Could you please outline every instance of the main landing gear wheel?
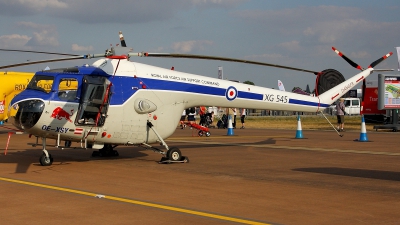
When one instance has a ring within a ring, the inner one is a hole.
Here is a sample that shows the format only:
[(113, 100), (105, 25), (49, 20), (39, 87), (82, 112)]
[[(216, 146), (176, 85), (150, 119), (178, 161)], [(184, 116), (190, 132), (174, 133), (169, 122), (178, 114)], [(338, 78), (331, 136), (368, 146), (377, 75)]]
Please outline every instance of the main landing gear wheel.
[(181, 158), (181, 152), (178, 148), (174, 147), (170, 149), (167, 152), (167, 156), (169, 160), (174, 161), (179, 161)]
[(176, 162), (183, 163), (187, 163), (189, 162), (189, 158), (184, 156), (182, 156), (181, 151), (176, 147), (172, 147), (167, 151), (166, 156), (161, 159), (159, 163), (178, 163)]
[(71, 143), (73, 142), (69, 141), (65, 141), (65, 147), (71, 147)]
[(93, 151), (92, 153), (92, 157), (106, 157), (119, 156), (119, 155), (118, 151), (114, 150), (114, 147), (113, 146), (109, 144), (105, 144), (103, 148), (102, 148), (97, 151)]
[(43, 166), (48, 166), (52, 165), (53, 161), (53, 159), (51, 155), (49, 153), (49, 157), (48, 158), (44, 152), (39, 159), (40, 164)]

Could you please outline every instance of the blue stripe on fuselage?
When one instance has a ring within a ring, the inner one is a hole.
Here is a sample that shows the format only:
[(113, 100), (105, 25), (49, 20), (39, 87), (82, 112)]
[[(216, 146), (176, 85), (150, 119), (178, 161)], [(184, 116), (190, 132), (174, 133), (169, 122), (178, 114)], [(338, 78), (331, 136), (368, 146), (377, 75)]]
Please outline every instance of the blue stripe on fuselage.
[[(149, 89), (161, 90), (180, 91), (194, 93), (205, 94), (219, 96), (225, 96), (226, 88), (222, 88), (193, 84), (184, 83), (180, 82), (169, 81), (149, 79), (142, 79), (145, 83)], [(256, 100), (263, 100), (263, 95), (261, 94), (246, 92), (242, 91), (238, 91), (238, 95), (237, 98), (240, 98)]]
[(327, 104), (315, 102), (306, 101), (302, 100), (295, 99), (291, 99), (290, 98), (289, 103), (299, 105), (311, 106), (318, 107), (318, 106), (321, 107), (329, 107), (329, 104)]
[[(191, 84), (182, 82), (161, 80), (145, 78), (137, 78), (129, 77), (115, 76), (112, 80), (114, 89), (113, 93), (111, 100), (111, 105), (118, 105), (122, 104), (127, 100), (138, 90), (142, 89), (142, 85), (146, 85), (146, 89), (153, 90), (159, 90), (176, 91), (192, 93), (203, 94), (225, 97), (226, 88), (215, 87), (195, 84)], [(264, 96), (261, 94), (254, 93), (242, 91), (238, 91), (238, 98), (253, 100), (258, 100), (262, 101)], [(321, 107), (328, 107), (329, 105), (316, 102), (311, 102), (302, 100), (294, 99), (289, 99), (289, 103), (294, 104), (301, 105), (318, 107), (318, 105)], [(116, 91), (115, 89), (119, 89), (122, 91)]]
[[(218, 96), (225, 96), (226, 89), (224, 88), (214, 87), (195, 84), (190, 84), (181, 82), (160, 80), (144, 78), (138, 78), (115, 76), (117, 77), (112, 78), (113, 88), (114, 88), (113, 95), (111, 98), (111, 105), (117, 105), (122, 104), (138, 90), (143, 89), (144, 84), (148, 90), (158, 90), (175, 91), (193, 93), (204, 94)], [(252, 99), (257, 100), (263, 100), (263, 94), (258, 94), (239, 91), (238, 98)]]

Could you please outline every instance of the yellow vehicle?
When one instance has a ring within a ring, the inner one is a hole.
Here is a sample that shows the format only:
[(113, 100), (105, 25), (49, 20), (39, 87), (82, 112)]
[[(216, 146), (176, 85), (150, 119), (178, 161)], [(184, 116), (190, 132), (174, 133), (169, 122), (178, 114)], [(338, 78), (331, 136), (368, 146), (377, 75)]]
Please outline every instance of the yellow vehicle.
[(34, 73), (26, 72), (18, 72), (4, 71), (0, 71), (0, 121), (7, 120), (8, 106), (10, 102), (14, 97), (16, 95), (22, 91), (25, 90)]
[[(25, 90), (28, 84), (35, 73), (24, 72), (20, 72), (0, 71), (0, 121), (2, 122), (8, 119), (8, 106), (12, 99), (18, 94), (22, 91)], [(74, 80), (65, 80), (60, 83), (59, 89), (65, 92), (72, 90), (77, 90), (78, 81)], [(47, 92), (51, 92), (52, 82), (41, 82), (37, 85), (43, 88)]]

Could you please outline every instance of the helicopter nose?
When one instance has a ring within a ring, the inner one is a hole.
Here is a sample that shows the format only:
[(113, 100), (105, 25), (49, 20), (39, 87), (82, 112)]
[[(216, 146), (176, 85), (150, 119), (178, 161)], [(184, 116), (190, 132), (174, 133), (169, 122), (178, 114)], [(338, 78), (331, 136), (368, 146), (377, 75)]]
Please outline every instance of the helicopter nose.
[(41, 100), (25, 100), (27, 101), (22, 101), (14, 104), (12, 105), (10, 110), (9, 111), (9, 119), (12, 124), (16, 127), (23, 130), (29, 129), (33, 127), (38, 121), (40, 117), (43, 112), (45, 105), (45, 103)]

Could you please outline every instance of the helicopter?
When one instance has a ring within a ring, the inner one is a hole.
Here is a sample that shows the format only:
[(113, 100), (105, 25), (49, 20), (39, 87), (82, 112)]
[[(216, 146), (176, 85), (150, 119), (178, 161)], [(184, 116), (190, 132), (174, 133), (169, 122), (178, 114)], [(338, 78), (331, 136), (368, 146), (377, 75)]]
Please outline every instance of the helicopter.
[[(31, 79), (25, 90), (14, 97), (10, 103), (8, 113), (9, 121), (17, 128), (36, 137), (36, 142), (33, 146), (42, 145), (42, 153), (39, 159), (41, 166), (51, 166), (54, 160), (48, 149), (47, 139), (56, 139), (54, 147), (63, 149), (71, 146), (71, 142), (80, 143), (80, 149), (95, 149), (91, 156), (119, 156), (116, 146), (140, 146), (162, 154), (161, 162), (189, 162), (189, 158), (181, 154), (180, 148), (168, 146), (165, 140), (174, 133), (179, 122), (182, 111), (187, 108), (211, 104), (225, 107), (312, 112), (321, 112), (374, 72), (374, 67), (392, 54), (391, 52), (373, 62), (370, 66), (347, 80), (338, 71), (330, 69), (319, 72), (269, 63), (222, 57), (184, 54), (164, 53), (132, 52), (132, 48), (127, 47), (121, 31), (119, 34), (121, 46), (112, 47), (101, 54), (75, 55), (61, 54), (69, 57), (48, 60), (32, 61), (0, 67), (0, 69), (32, 64), (81, 59), (100, 58), (91, 65), (78, 66), (38, 71)], [(310, 96), (213, 78), (178, 71), (174, 69), (162, 68), (129, 60), (134, 57), (185, 58), (227, 61), (274, 67), (317, 74), (316, 89), (316, 96)], [(158, 142), (163, 149), (151, 146)], [(342, 54), (343, 58), (350, 63), (354, 63)], [(330, 81), (329, 76), (336, 82)], [(64, 147), (60, 142), (65, 141)]]

